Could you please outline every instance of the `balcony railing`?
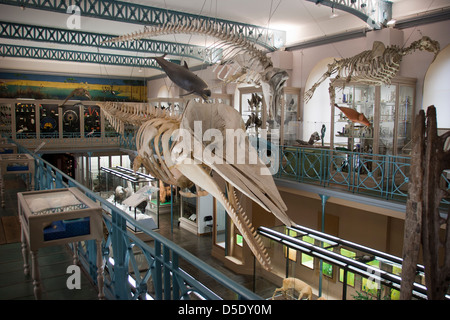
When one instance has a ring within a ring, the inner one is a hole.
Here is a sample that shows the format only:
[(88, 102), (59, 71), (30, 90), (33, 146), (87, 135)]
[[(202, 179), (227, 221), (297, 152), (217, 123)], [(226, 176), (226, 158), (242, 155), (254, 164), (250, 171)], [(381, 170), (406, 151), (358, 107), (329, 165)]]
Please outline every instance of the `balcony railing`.
[[(354, 193), (362, 194), (379, 197), (389, 200), (407, 201), (411, 158), (404, 156), (383, 155), (325, 149), (282, 146), (280, 150), (279, 161), (280, 165), (275, 177), (282, 179), (294, 180), (298, 182), (318, 185), (324, 187), (336, 187)], [(441, 185), (444, 189), (449, 190), (450, 184), (447, 173), (443, 172), (441, 178)], [(448, 205), (449, 201), (444, 199), (441, 204)]]
[[(201, 299), (238, 299), (261, 300), (259, 296), (224, 275), (200, 259), (156, 232), (149, 229), (112, 204), (68, 176), (38, 156), (18, 144), (20, 153), (30, 153), (35, 159), (35, 190), (45, 190), (72, 187), (76, 187), (102, 206), (106, 237), (102, 244), (102, 253), (104, 264), (104, 291), (107, 299), (162, 299), (167, 300), (188, 299), (193, 297)], [(97, 277), (95, 240), (80, 242), (77, 249), (82, 263), (95, 284)], [(192, 273), (205, 279), (219, 287), (220, 292), (214, 292), (194, 277)], [(141, 232), (149, 240), (143, 241), (134, 233), (130, 232), (128, 226), (134, 230)]]
[[(285, 179), (325, 187), (336, 188), (358, 194), (373, 196), (389, 200), (394, 200), (405, 202), (407, 197), (410, 171), (410, 156), (383, 155), (327, 149), (289, 146), (279, 146), (279, 167), (274, 176), (280, 179)], [(72, 148), (106, 146), (115, 146), (125, 149), (136, 150), (136, 146), (134, 132), (122, 134), (113, 133), (104, 133), (98, 136), (88, 135), (83, 136), (79, 133), (64, 133), (62, 137), (49, 135), (41, 133), (39, 139), (35, 136), (16, 134), (16, 140), (22, 145), (29, 148), (39, 145), (40, 141), (51, 143), (52, 147), (65, 146), (74, 146)], [(441, 187), (450, 190), (450, 172), (443, 172), (441, 178)], [(449, 206), (449, 199), (443, 199), (442, 207)]]

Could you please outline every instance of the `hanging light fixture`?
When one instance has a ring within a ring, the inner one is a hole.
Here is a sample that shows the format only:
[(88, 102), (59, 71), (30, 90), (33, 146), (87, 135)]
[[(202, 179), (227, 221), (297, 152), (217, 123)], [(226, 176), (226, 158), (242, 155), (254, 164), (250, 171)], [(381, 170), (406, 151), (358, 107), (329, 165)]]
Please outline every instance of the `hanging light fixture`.
[(387, 26), (392, 28), (395, 27), (396, 21), (395, 19), (392, 19), (387, 22)]
[(338, 16), (338, 15), (334, 10), (334, 5), (332, 8), (332, 12), (330, 16), (330, 18), (334, 18)]

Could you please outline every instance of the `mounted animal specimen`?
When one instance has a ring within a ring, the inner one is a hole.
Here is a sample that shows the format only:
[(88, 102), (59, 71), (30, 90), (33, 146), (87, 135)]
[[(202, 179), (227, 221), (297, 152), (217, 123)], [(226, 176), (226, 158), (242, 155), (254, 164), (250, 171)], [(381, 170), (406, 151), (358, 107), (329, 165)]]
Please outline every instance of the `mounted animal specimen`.
[(276, 294), (276, 293), (281, 292), (284, 298), (285, 297), (286, 299), (286, 295), (289, 290), (297, 291), (299, 295), (297, 300), (301, 300), (304, 296), (308, 300), (312, 300), (312, 288), (302, 280), (295, 278), (285, 278), (282, 283), (282, 287), (280, 288), (275, 289), (274, 294), (273, 292), (272, 300), (273, 300)]
[(217, 51), (222, 50), (223, 54), (220, 62), (215, 69), (219, 75), (224, 74), (220, 79), (226, 82), (241, 83), (252, 83), (257, 86), (261, 86), (263, 91), (264, 98), (269, 107), (269, 117), (270, 119), (275, 115), (281, 101), (281, 94), (283, 87), (288, 79), (288, 75), (286, 71), (278, 68), (274, 68), (270, 57), (267, 57), (266, 53), (256, 47), (254, 43), (246, 39), (242, 34), (238, 34), (225, 30), (219, 25), (212, 22), (206, 26), (199, 20), (193, 19), (183, 24), (174, 25), (170, 23), (159, 26), (148, 26), (144, 30), (105, 41), (105, 43), (114, 42), (130, 41), (163, 35), (172, 34), (194, 34), (214, 37), (218, 40), (214, 45), (211, 56), (218, 56)]
[(308, 141), (300, 140), (295, 140), (301, 145), (313, 145), (316, 141), (320, 141), (321, 139), (321, 138), (316, 130), (315, 132), (312, 133), (309, 140)]
[(188, 92), (186, 95), (191, 94), (196, 94), (202, 97), (204, 100), (208, 100), (211, 95), (211, 91), (208, 89), (208, 85), (199, 77), (194, 73), (190, 71), (185, 61), (184, 66), (178, 65), (163, 58), (165, 57), (153, 57), (165, 72), (170, 79), (177, 85)]
[(245, 124), (245, 128), (247, 129), (252, 126), (254, 126), (256, 130), (262, 126), (262, 121), (257, 115), (257, 113), (260, 113), (262, 104), (262, 98), (258, 94), (252, 93), (252, 95), (251, 99), (247, 99), (249, 106), (248, 106), (251, 113), (248, 117), (248, 119)]
[(85, 97), (89, 99), (90, 100), (92, 100), (92, 98), (88, 90), (87, 90), (83, 88), (76, 88), (69, 94), (63, 102), (61, 106), (64, 106), (67, 101), (71, 98), (75, 96)]
[(328, 65), (328, 69), (314, 85), (305, 93), (304, 100), (306, 103), (310, 100), (318, 86), (328, 78), (334, 76), (335, 78), (330, 81), (329, 89), (330, 103), (333, 108), (335, 105), (335, 91), (334, 86), (337, 80), (344, 79), (346, 83), (354, 82), (372, 85), (390, 84), (391, 81), (398, 73), (403, 56), (410, 54), (417, 50), (423, 50), (431, 52), (437, 55), (440, 49), (440, 44), (436, 41), (432, 40), (428, 37), (424, 36), (419, 40), (415, 41), (409, 46), (405, 48), (401, 48), (395, 45), (386, 47), (382, 42), (375, 41), (371, 50), (364, 51), (352, 57), (336, 60)]
[(370, 126), (371, 125), (368, 119), (367, 119), (363, 113), (360, 113), (354, 109), (346, 107), (341, 107), (336, 104), (335, 103), (335, 107), (341, 110), (344, 114), (351, 122), (358, 123), (362, 124), (366, 126)]
[(250, 145), (241, 116), (233, 107), (223, 104), (203, 104), (191, 101), (182, 116), (171, 114), (169, 110), (140, 104), (105, 102), (98, 103), (116, 130), (122, 133), (125, 124), (140, 126), (136, 136), (137, 156), (134, 161), (134, 170), (143, 165), (149, 174), (168, 184), (177, 186), (185, 193), (187, 189), (192, 190), (194, 186), (201, 194), (207, 191), (223, 206), (251, 250), (263, 267), (267, 269), (271, 268), (270, 259), (260, 237), (254, 229), (240, 202), (241, 196), (245, 196), (273, 214), (286, 225), (291, 225), (291, 221), (285, 213), (287, 209), (276, 187), (269, 169), (259, 158), (255, 149)]

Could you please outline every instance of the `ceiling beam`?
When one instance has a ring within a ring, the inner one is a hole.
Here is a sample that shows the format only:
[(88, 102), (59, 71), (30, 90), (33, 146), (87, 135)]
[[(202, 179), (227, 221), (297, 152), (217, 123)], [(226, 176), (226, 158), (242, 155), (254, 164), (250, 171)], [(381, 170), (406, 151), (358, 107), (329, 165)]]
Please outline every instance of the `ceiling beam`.
[[(91, 63), (109, 65), (125, 66), (151, 68), (161, 70), (159, 66), (154, 59), (149, 59), (145, 57), (141, 57), (125, 55), (118, 55), (94, 52), (83, 52), (79, 51), (55, 49), (36, 47), (4, 44), (0, 44), (0, 56), (5, 57), (14, 57), (47, 60), (52, 60), (70, 62)], [(181, 62), (176, 60), (171, 60), (171, 61), (179, 64)]]
[(305, 1), (313, 2), (317, 5), (324, 5), (329, 7), (347, 12), (357, 17), (366, 22), (369, 28), (374, 29), (380, 29), (385, 26), (388, 21), (392, 19), (392, 2), (384, 0), (307, 0)]
[(207, 47), (171, 42), (157, 41), (146, 39), (142, 39), (138, 41), (131, 41), (104, 43), (104, 41), (114, 38), (115, 36), (111, 35), (63, 29), (44, 27), (15, 23), (4, 22), (0, 21), (0, 38), (19, 40), (29, 40), (33, 41), (69, 45), (85, 46), (110, 49), (125, 51), (140, 52), (151, 54), (165, 54), (193, 58), (203, 61), (207, 55), (208, 51)]
[(281, 47), (285, 44), (286, 36), (286, 32), (243, 23), (177, 11), (159, 8), (127, 2), (104, 0), (75, 0), (71, 1), (57, 0), (0, 0), (0, 4), (18, 6), (24, 8), (28, 8), (48, 11), (71, 15), (72, 11), (69, 7), (73, 4), (79, 8), (81, 17), (90, 17), (128, 23), (143, 25), (161, 25), (169, 23), (174, 24), (188, 24), (194, 20), (198, 20), (206, 24), (214, 22), (219, 25), (221, 29), (228, 33), (242, 34), (247, 38), (257, 43), (267, 49), (273, 51)]

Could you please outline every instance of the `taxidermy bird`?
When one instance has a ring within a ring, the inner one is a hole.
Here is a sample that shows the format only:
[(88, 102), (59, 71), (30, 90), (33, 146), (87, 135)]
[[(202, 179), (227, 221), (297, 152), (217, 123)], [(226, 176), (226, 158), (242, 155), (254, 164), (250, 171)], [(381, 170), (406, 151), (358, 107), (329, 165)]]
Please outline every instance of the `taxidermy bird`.
[(177, 85), (188, 92), (186, 95), (191, 94), (196, 94), (200, 96), (206, 101), (211, 96), (211, 92), (208, 88), (208, 86), (202, 79), (192, 72), (189, 69), (186, 62), (184, 62), (184, 66), (179, 65), (166, 60), (163, 55), (162, 57), (153, 57), (150, 59), (155, 59), (171, 80)]
[(341, 107), (336, 104), (335, 103), (335, 107), (341, 110), (344, 114), (351, 122), (358, 123), (362, 124), (366, 126), (370, 126), (371, 125), (367, 118), (365, 117), (363, 113), (359, 113), (359, 112), (351, 108), (345, 107)]
[(62, 104), (61, 107), (64, 106), (67, 101), (71, 98), (75, 96), (84, 97), (89, 98), (87, 99), (92, 100), (92, 98), (88, 90), (85, 89), (80, 87), (73, 90), (66, 98)]

